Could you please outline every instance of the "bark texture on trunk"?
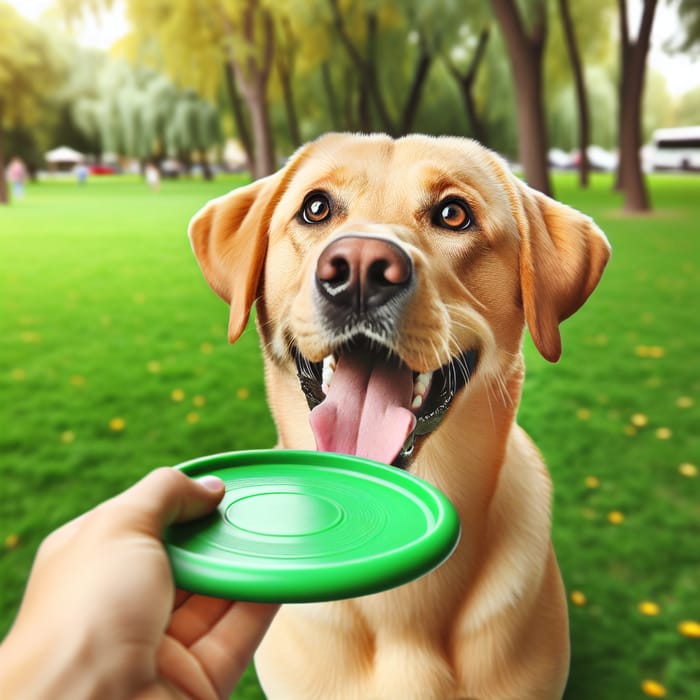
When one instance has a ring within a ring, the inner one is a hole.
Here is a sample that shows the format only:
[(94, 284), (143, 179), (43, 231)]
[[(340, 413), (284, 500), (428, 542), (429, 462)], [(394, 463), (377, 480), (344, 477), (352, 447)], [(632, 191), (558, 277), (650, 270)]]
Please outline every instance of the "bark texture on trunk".
[(626, 0), (618, 0), (620, 27), (621, 62), (619, 96), (619, 157), (618, 186), (623, 193), (625, 210), (631, 212), (645, 212), (651, 210), (650, 201), (639, 153), (642, 141), (641, 116), (646, 63), (657, 0), (644, 0), (641, 22), (636, 40), (631, 39), (628, 21), (627, 4)]
[(552, 190), (547, 163), (547, 141), (543, 95), (543, 56), (546, 37), (546, 6), (542, 1), (533, 10), (536, 15), (531, 22), (530, 33), (526, 31), (522, 18), (514, 0), (491, 0), (491, 4), (504, 37), (509, 57), (516, 95), (517, 127), (519, 143), (519, 158), (528, 184), (546, 194), (551, 195)]

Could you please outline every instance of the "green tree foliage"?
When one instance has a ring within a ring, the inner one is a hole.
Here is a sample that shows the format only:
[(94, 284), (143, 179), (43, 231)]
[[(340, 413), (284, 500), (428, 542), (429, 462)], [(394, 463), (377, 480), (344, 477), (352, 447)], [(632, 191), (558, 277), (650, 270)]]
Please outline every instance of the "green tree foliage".
[(700, 55), (700, 2), (697, 0), (672, 0), (676, 4), (681, 22), (682, 32), (681, 36), (676, 40), (671, 42), (669, 48), (681, 52), (687, 52), (696, 55)]
[[(166, 72), (178, 87), (230, 107), (223, 123), (244, 145), (253, 175), (264, 175), (296, 146), (326, 130), (373, 130), (399, 135), (408, 131), (472, 135), (513, 158), (534, 142), (533, 133), (544, 131), (538, 153), (548, 145), (580, 149), (581, 91), (572, 90), (572, 68), (561, 20), (561, 4), (551, 0), (437, 0), (423, 3), (402, 0), (159, 0), (152, 2), (124, 1), (133, 30), (119, 48), (132, 60)], [(568, 0), (572, 32), (580, 55), (586, 95), (590, 98), (590, 142), (613, 148), (621, 137), (614, 127), (621, 102), (617, 83), (624, 72), (621, 59), (618, 20), (624, 0)], [(514, 82), (509, 64), (510, 40), (498, 28), (495, 6), (506, 7), (503, 16), (518, 18), (522, 42), (537, 68), (515, 59), (524, 77)], [(544, 87), (539, 125), (516, 135), (516, 124), (522, 112), (523, 87), (534, 74)], [(94, 133), (117, 120), (128, 123), (130, 108), (146, 96), (138, 91), (126, 97), (119, 109), (80, 117), (85, 122), (92, 120)], [(111, 6), (114, 0), (56, 0), (70, 16)], [(163, 149), (168, 149), (179, 128), (160, 126), (156, 111), (145, 133), (156, 132)], [(193, 125), (193, 112), (184, 104), (166, 111), (168, 121)], [(657, 108), (647, 105), (644, 134), (663, 116)], [(669, 4), (692, 14), (695, 0), (668, 0)], [(169, 103), (164, 84), (160, 104)], [(129, 148), (138, 148), (132, 137)]]
[(199, 97), (193, 90), (181, 90), (166, 76), (150, 68), (132, 65), (123, 60), (105, 61), (97, 76), (94, 94), (80, 97), (74, 101), (74, 120), (88, 137), (98, 140), (102, 151), (144, 160), (169, 156), (178, 157), (188, 163), (194, 154), (206, 165), (206, 151), (221, 141), (221, 135), (217, 110), (210, 102)]
[[(440, 0), (430, 3), (415, 3), (408, 0), (305, 0), (226, 0), (176, 0), (166, 3), (143, 3), (127, 0), (127, 12), (135, 31), (121, 45), (131, 58), (166, 70), (176, 82), (210, 98), (224, 91), (229, 95), (236, 131), (249, 156), (254, 174), (262, 175), (274, 166), (272, 132), (282, 153), (325, 129), (379, 130), (398, 135), (412, 130), (435, 131), (434, 121), (428, 115), (439, 113), (441, 124), (453, 132), (481, 134), (475, 115), (488, 102), (486, 86), (477, 87), (477, 70), (469, 76), (469, 94), (473, 107), (468, 123), (458, 112), (460, 101), (457, 79), (444, 70), (443, 59), (469, 35), (479, 37), (489, 21), (485, 0)], [(73, 13), (110, 4), (110, 0), (60, 0), (66, 10)]]
[(19, 134), (24, 134), (41, 120), (48, 101), (46, 87), (59, 80), (64, 67), (52, 50), (53, 45), (43, 31), (22, 17), (7, 3), (0, 2), (0, 204), (8, 203), (8, 192), (5, 178), (6, 154), (8, 139), (8, 130), (12, 129)]

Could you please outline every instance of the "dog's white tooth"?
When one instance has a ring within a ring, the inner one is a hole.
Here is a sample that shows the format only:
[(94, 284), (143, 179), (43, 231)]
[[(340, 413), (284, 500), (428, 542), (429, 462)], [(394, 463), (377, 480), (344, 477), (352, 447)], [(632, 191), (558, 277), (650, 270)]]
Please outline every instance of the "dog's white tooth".
[(428, 373), (422, 373), (417, 376), (414, 385), (413, 391), (414, 395), (424, 396), (430, 384), (432, 377), (432, 372)]
[(423, 401), (423, 397), (421, 395), (417, 395), (413, 400), (412, 404), (411, 405), (412, 409), (419, 409), (422, 405)]
[(327, 390), (331, 383), (334, 374), (335, 364), (333, 357), (330, 355), (325, 357), (323, 361), (322, 372), (322, 382), (325, 393), (327, 393)]
[(330, 384), (334, 375), (334, 371), (328, 366), (324, 366), (322, 374), (322, 381), (325, 386), (330, 386)]
[(432, 378), (433, 372), (429, 372), (425, 373), (418, 374), (417, 381), (423, 384), (427, 387), (429, 384)]

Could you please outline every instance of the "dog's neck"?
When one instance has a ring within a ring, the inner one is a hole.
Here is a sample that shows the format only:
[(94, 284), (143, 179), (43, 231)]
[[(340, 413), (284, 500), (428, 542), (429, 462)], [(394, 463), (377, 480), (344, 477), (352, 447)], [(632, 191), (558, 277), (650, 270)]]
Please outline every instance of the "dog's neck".
[[(476, 378), (455, 401), (437, 432), (427, 437), (419, 446), (411, 471), (434, 484), (448, 495), (460, 512), (477, 510), (481, 516), (489, 506), (497, 485), (500, 468), (504, 461), (510, 433), (514, 425), (524, 378), (524, 365), (522, 356), (519, 352), (506, 371), (501, 374), (498, 382), (490, 376)], [(461, 470), (446, 469), (445, 465), (461, 464)]]

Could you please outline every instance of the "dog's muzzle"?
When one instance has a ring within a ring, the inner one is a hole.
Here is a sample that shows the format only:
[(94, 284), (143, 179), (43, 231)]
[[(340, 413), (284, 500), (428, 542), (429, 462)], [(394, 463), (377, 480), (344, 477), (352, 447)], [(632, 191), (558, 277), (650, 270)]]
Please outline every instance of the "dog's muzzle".
[(300, 384), (312, 411), (311, 422), (318, 449), (353, 454), (404, 467), (413, 452), (416, 438), (428, 434), (440, 424), (457, 392), (469, 381), (477, 366), (478, 352), (471, 348), (433, 372), (419, 373), (408, 367), (389, 347), (394, 345), (400, 319), (415, 290), (415, 272), (411, 257), (397, 244), (387, 239), (349, 234), (338, 238), (324, 249), (317, 262), (315, 284), (317, 307), (324, 327), (335, 339), (332, 353), (323, 362), (312, 363), (294, 350)]

